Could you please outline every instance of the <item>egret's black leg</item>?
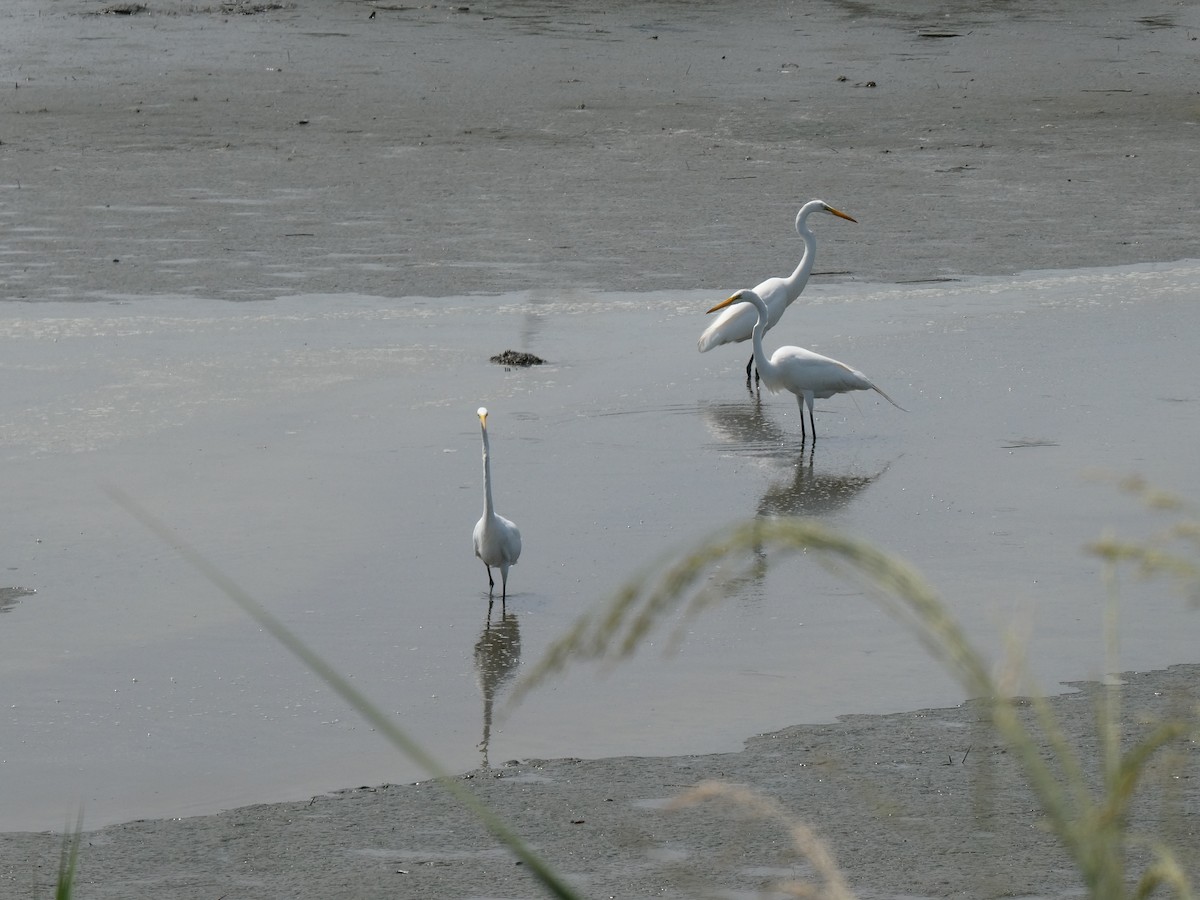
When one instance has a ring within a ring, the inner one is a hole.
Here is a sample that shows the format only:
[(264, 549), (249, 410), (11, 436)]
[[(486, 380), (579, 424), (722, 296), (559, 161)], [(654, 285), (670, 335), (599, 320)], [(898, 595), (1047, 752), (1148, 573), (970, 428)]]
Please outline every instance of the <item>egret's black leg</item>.
[(491, 574), (490, 567), (485, 564), (485, 570), (487, 571), (489, 584), (489, 598), (494, 590), (494, 581)]
[[(760, 380), (760, 375), (755, 364), (753, 355), (749, 361), (746, 368), (746, 385), (749, 392), (754, 393), (759, 390)], [(753, 385), (751, 379), (751, 374), (753, 370)]]

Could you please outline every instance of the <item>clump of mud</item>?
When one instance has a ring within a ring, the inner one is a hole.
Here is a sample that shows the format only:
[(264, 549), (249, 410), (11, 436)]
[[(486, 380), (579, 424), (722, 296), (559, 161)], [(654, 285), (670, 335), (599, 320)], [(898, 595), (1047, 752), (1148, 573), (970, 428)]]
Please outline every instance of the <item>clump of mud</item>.
[(527, 367), (544, 364), (546, 361), (539, 357), (530, 353), (507, 350), (502, 353), (491, 357), (490, 361), (501, 365), (508, 366)]
[[(291, 4), (277, 0), (268, 0), (268, 2), (252, 2), (252, 0), (226, 0), (214, 6), (192, 7), (183, 9), (182, 14), (192, 14), (251, 15), (288, 9)], [(135, 15), (152, 12), (145, 2), (115, 2), (100, 9), (96, 15)], [(165, 14), (178, 15), (181, 11), (173, 8)]]

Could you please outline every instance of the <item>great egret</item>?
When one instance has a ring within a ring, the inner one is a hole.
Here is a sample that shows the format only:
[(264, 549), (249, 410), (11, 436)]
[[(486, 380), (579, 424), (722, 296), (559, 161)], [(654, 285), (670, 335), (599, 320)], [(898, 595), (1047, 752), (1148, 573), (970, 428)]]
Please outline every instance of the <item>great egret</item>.
[[(788, 278), (772, 277), (761, 282), (753, 289), (764, 302), (768, 310), (766, 331), (775, 326), (787, 308), (803, 291), (814, 266), (816, 250), (816, 239), (806, 223), (809, 215), (820, 210), (852, 222), (858, 222), (853, 217), (830, 206), (821, 200), (813, 199), (803, 205), (796, 216), (795, 227), (804, 244), (804, 252), (795, 270)], [(750, 305), (732, 306), (703, 331), (698, 341), (699, 353), (720, 345), (750, 339), (756, 322), (756, 313)], [(753, 355), (746, 368), (748, 382), (754, 362)]]
[(747, 289), (738, 292), (710, 309), (709, 314), (741, 303), (748, 303), (756, 310), (757, 320), (753, 330), (753, 358), (762, 381), (772, 393), (785, 389), (796, 395), (799, 407), (803, 441), (806, 436), (803, 410), (807, 406), (814, 443), (816, 436), (813, 408), (814, 398), (826, 399), (840, 393), (858, 390), (874, 390), (899, 409), (904, 409), (862, 373), (838, 361), (803, 348), (792, 346), (779, 347), (768, 360), (763, 349), (763, 336), (768, 327), (769, 310), (765, 302), (755, 291)]
[(493, 501), (487, 420), (488, 412), (486, 408), (480, 407), (477, 412), (481, 427), (483, 451), (484, 485), (484, 513), (474, 527), (473, 538), (475, 555), (482, 560), (487, 570), (489, 582), (489, 599), (494, 589), (494, 582), (491, 571), (492, 566), (499, 567), (502, 580), (502, 605), (506, 599), (506, 585), (509, 568), (518, 561), (522, 548), (520, 532), (513, 522), (495, 513)]

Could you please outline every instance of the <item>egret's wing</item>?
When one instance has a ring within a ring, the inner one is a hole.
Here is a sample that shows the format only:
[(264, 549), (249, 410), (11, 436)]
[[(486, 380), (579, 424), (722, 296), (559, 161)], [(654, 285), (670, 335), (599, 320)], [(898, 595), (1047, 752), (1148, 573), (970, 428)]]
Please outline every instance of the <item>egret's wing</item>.
[(839, 361), (800, 347), (782, 347), (772, 356), (772, 360), (780, 369), (789, 388), (811, 391), (815, 397), (825, 399), (841, 393), (859, 390), (874, 390), (899, 409), (904, 409), (863, 373)]
[(516, 525), (510, 520), (500, 517), (504, 527), (504, 548), (507, 560), (511, 564), (516, 563), (521, 553), (522, 543), (520, 532)]
[(799, 347), (781, 347), (774, 353), (771, 360), (780, 370), (789, 389), (810, 391), (816, 396), (825, 398), (841, 392), (872, 389), (873, 385), (863, 374), (838, 361)]

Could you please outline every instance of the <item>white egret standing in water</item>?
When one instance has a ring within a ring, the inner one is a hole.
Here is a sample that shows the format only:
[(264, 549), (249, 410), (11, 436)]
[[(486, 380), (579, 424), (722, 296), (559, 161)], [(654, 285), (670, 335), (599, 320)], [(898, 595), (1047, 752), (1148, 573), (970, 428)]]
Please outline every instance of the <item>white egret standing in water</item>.
[[(809, 278), (815, 262), (816, 239), (806, 223), (809, 215), (819, 210), (856, 223), (853, 217), (828, 205), (822, 200), (815, 199), (803, 204), (796, 217), (795, 227), (804, 244), (804, 252), (795, 270), (788, 278), (771, 277), (758, 284), (753, 290), (764, 302), (768, 310), (766, 331), (775, 326), (789, 305), (799, 297)], [(744, 341), (751, 338), (756, 321), (756, 311), (749, 305), (731, 306), (703, 332), (698, 341), (698, 350), (703, 352), (723, 344)], [(753, 355), (746, 368), (748, 382), (754, 362)]]
[(487, 425), (488, 410), (482, 407), (477, 411), (482, 433), (484, 480), (484, 513), (474, 527), (473, 538), (475, 555), (482, 560), (487, 570), (489, 582), (489, 599), (494, 589), (494, 582), (491, 571), (491, 567), (499, 567), (502, 581), (502, 605), (506, 599), (506, 585), (509, 568), (518, 561), (522, 549), (520, 532), (513, 522), (497, 514), (494, 509)]
[(904, 409), (862, 373), (838, 361), (803, 348), (792, 346), (779, 347), (768, 360), (763, 349), (763, 336), (768, 327), (769, 311), (766, 304), (755, 291), (746, 289), (738, 292), (710, 309), (709, 313), (724, 309), (738, 303), (749, 303), (757, 313), (757, 321), (753, 330), (753, 358), (762, 381), (773, 392), (787, 390), (796, 395), (800, 413), (803, 441), (806, 437), (804, 415), (806, 405), (814, 441), (816, 436), (813, 408), (814, 398), (828, 398), (840, 393), (861, 390), (874, 390), (896, 407)]

